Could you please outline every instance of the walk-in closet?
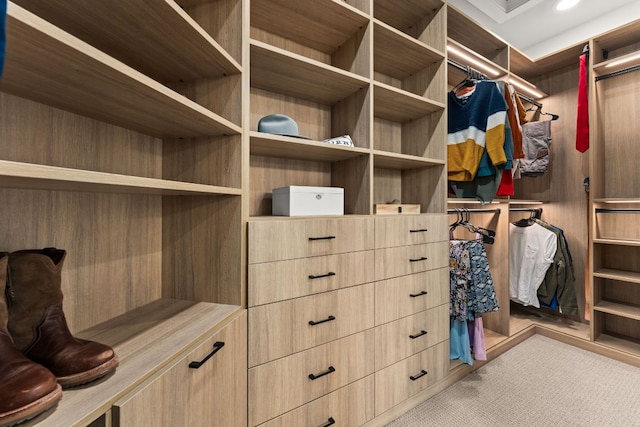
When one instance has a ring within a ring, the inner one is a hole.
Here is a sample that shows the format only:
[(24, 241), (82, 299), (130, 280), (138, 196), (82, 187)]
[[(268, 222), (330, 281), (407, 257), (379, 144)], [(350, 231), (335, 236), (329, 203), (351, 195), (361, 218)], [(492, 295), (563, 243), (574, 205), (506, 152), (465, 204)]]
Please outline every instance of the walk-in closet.
[[(640, 370), (640, 157), (640, 1), (612, 0), (578, 26), (544, 39), (535, 22), (539, 9), (555, 15), (559, 0), (226, 0), (64, 1), (0, 0), (0, 214), (0, 426), (130, 427), (219, 426), (223, 427), (384, 426), (466, 379), (478, 380), (480, 370), (537, 335), (545, 349), (561, 344)], [(69, 362), (94, 360), (75, 349), (84, 345), (109, 359), (81, 367)], [(524, 20), (517, 33), (533, 39), (528, 45), (499, 31)], [(595, 0), (579, 0), (574, 9), (561, 12), (568, 23)], [(38, 261), (23, 267), (19, 260), (25, 254)]]

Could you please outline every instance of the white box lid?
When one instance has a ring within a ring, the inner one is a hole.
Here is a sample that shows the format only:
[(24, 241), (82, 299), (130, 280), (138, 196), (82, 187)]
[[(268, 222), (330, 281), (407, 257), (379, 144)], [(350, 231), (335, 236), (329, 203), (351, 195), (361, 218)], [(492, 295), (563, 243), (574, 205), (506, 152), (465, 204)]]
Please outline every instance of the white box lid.
[(274, 194), (285, 193), (313, 193), (336, 194), (344, 194), (344, 188), (338, 187), (326, 187), (304, 186), (287, 186), (273, 189), (272, 191)]

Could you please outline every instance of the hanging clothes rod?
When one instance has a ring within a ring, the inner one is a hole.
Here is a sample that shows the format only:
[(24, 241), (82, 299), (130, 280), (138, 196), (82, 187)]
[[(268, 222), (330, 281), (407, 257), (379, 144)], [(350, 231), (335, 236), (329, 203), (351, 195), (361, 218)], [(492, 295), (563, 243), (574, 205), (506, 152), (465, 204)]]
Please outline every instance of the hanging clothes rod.
[(636, 65), (621, 70), (606, 74), (594, 77), (596, 82), (605, 79), (618, 76), (624, 74), (635, 71), (640, 70), (640, 65)]
[(520, 98), (520, 99), (533, 105), (541, 109), (543, 106), (543, 105), (532, 98), (528, 96), (518, 93), (518, 95)]
[(469, 66), (467, 66), (452, 59), (448, 58), (447, 60), (448, 64), (461, 71), (469, 74), (471, 71), (471, 75), (472, 74), (479, 79), (484, 80), (489, 80), (489, 77), (485, 74)]
[(619, 208), (621, 209), (607, 208), (596, 208), (595, 211), (597, 213), (640, 213), (640, 209), (627, 209)]
[(468, 209), (461, 208), (457, 209), (448, 209), (448, 213), (450, 214), (455, 213), (464, 213), (468, 212), (473, 213), (496, 213), (500, 214), (501, 210), (500, 208), (490, 209)]
[(541, 214), (543, 210), (542, 208), (510, 208), (509, 211), (512, 212), (528, 212)]

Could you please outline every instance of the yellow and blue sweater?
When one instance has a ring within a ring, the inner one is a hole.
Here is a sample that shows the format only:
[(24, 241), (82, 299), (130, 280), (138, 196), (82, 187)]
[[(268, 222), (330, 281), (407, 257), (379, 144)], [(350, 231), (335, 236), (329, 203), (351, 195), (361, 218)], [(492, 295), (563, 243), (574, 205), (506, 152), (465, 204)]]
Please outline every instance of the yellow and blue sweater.
[(447, 147), (448, 165), (448, 179), (452, 181), (472, 181), (476, 175), (484, 151), (486, 151), (493, 165), (497, 166), (506, 163), (506, 158), (504, 148), (507, 107), (503, 96), (495, 82), (491, 81), (479, 81), (471, 94), (463, 98), (458, 98), (452, 90), (449, 94), (448, 103), (448, 143)]

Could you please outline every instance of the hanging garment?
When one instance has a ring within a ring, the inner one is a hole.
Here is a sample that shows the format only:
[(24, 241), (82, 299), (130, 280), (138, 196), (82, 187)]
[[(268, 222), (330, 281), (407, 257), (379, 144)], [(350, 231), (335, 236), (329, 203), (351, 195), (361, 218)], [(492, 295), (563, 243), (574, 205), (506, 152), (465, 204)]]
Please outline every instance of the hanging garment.
[(557, 308), (561, 313), (571, 316), (579, 316), (579, 312), (574, 271), (572, 260), (567, 241), (562, 230), (541, 220), (536, 220), (537, 223), (554, 233), (557, 237), (557, 248), (552, 265), (548, 269), (542, 284), (538, 289), (537, 296), (541, 305), (556, 309)]
[(588, 54), (587, 53), (580, 55), (579, 64), (578, 97), (577, 106), (576, 150), (582, 153), (586, 151), (589, 147), (589, 125), (588, 102), (587, 62)]
[(553, 263), (557, 247), (557, 235), (536, 223), (524, 227), (520, 227), (509, 223), (509, 240), (510, 244), (509, 255), (509, 268), (510, 272), (509, 283), (510, 298), (514, 301), (526, 306), (541, 307), (536, 294), (545, 277), (549, 266)]
[(504, 126), (506, 115), (506, 104), (495, 82), (489, 81), (478, 81), (473, 92), (463, 98), (458, 98), (453, 91), (449, 92), (448, 101), (448, 135), (447, 140), (448, 170), (448, 179), (454, 181), (472, 181), (476, 175), (484, 150), (486, 150), (493, 165), (503, 165), (506, 161), (504, 150)]
[(450, 282), (450, 316), (452, 319), (465, 321), (467, 317), (468, 297), (469, 286), (471, 279), (471, 266), (469, 257), (469, 253), (465, 248), (461, 241), (449, 241), (449, 248)]
[(472, 322), (467, 322), (468, 331), (469, 335), (469, 340), (473, 359), (478, 360), (487, 360), (486, 352), (486, 348), (484, 335), (483, 322), (482, 317), (478, 317)]
[(522, 176), (539, 176), (545, 173), (549, 166), (550, 152), (552, 139), (551, 136), (551, 121), (544, 121), (530, 122), (523, 125), (523, 149), (526, 157), (520, 160), (520, 168)]
[(450, 360), (456, 360), (458, 359), (462, 362), (471, 365), (473, 364), (473, 358), (471, 352), (470, 338), (466, 321), (451, 319), (450, 322)]
[(463, 243), (469, 253), (469, 257), (471, 270), (471, 281), (469, 289), (467, 320), (473, 320), (485, 313), (497, 311), (499, 308), (486, 251), (481, 240), (470, 240)]
[(513, 157), (514, 159), (524, 158), (524, 153), (522, 147), (522, 126), (526, 121), (526, 112), (513, 86), (509, 83), (505, 83), (505, 100), (508, 108), (507, 115), (511, 130), (514, 148)]

